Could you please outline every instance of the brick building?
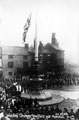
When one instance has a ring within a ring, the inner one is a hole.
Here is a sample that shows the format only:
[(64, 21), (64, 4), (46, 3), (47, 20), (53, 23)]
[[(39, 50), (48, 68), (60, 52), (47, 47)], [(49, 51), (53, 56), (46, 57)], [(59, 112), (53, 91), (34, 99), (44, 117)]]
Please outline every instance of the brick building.
[[(35, 53), (34, 51), (34, 47), (29, 47), (28, 48), (27, 43), (25, 47), (11, 46), (4, 46), (0, 47), (0, 77), (13, 77), (17, 75), (24, 75), (28, 74), (28, 69), (32, 67), (34, 62)], [(52, 34), (51, 43), (47, 43), (46, 45), (43, 45), (42, 42), (39, 43), (38, 52), (39, 50), (38, 55), (38, 59), (40, 67), (42, 73), (46, 72), (50, 72), (55, 71), (55, 72), (62, 71), (64, 68), (64, 52), (63, 50), (59, 48), (59, 43), (58, 45), (57, 41), (55, 37), (55, 34), (54, 33)]]
[[(39, 44), (38, 51), (38, 59), (41, 71), (44, 72), (54, 72), (52, 71), (56, 72), (64, 70), (64, 51), (63, 50), (59, 48), (59, 43), (58, 45), (57, 41), (55, 37), (55, 33), (52, 34), (51, 43), (47, 43), (46, 45), (43, 45), (41, 41)], [(34, 61), (34, 57), (35, 51), (34, 53), (34, 48), (31, 48), (29, 52), (29, 54), (31, 57), (31, 67), (33, 65)]]

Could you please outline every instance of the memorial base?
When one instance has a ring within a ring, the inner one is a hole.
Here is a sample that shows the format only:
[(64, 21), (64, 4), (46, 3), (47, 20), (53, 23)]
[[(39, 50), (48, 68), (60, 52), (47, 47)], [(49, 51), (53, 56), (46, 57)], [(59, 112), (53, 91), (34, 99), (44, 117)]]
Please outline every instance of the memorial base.
[(38, 100), (40, 105), (45, 106), (46, 105), (50, 105), (57, 104), (63, 101), (64, 99), (62, 96), (54, 94), (51, 94), (49, 91), (45, 90), (47, 91), (44, 90), (43, 92), (38, 95), (36, 94), (37, 95), (30, 93), (22, 93), (21, 96), (23, 98), (29, 99), (31, 96), (32, 99), (36, 99), (37, 97), (37, 101)]

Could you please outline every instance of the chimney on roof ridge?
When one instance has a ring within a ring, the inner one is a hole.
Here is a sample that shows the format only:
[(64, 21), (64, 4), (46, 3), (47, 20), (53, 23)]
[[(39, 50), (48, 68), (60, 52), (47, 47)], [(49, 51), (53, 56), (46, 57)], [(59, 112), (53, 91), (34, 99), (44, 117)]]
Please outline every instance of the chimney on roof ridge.
[(56, 46), (60, 46), (59, 45), (56, 38), (56, 33), (52, 33), (51, 44)]
[(29, 46), (26, 42), (25, 47), (27, 50), (29, 47)]
[(52, 33), (52, 38), (55, 38), (56, 33)]
[(42, 41), (39, 41), (39, 50), (42, 51), (44, 47)]

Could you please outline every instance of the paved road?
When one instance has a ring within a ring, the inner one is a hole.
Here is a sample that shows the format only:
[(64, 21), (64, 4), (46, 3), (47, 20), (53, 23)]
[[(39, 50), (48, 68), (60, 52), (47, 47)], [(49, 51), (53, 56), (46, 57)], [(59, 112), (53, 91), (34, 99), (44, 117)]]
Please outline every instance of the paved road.
[(79, 86), (75, 85), (76, 86), (64, 86), (61, 88), (56, 88), (52, 90), (49, 90), (51, 93), (63, 96), (66, 100), (67, 98), (74, 99), (79, 99)]

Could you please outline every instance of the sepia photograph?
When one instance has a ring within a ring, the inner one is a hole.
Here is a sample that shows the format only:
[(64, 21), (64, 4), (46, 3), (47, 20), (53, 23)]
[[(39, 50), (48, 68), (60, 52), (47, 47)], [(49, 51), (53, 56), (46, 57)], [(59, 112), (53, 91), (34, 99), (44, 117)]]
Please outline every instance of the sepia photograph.
[(79, 120), (79, 60), (79, 4), (79, 0), (0, 0), (0, 120)]

